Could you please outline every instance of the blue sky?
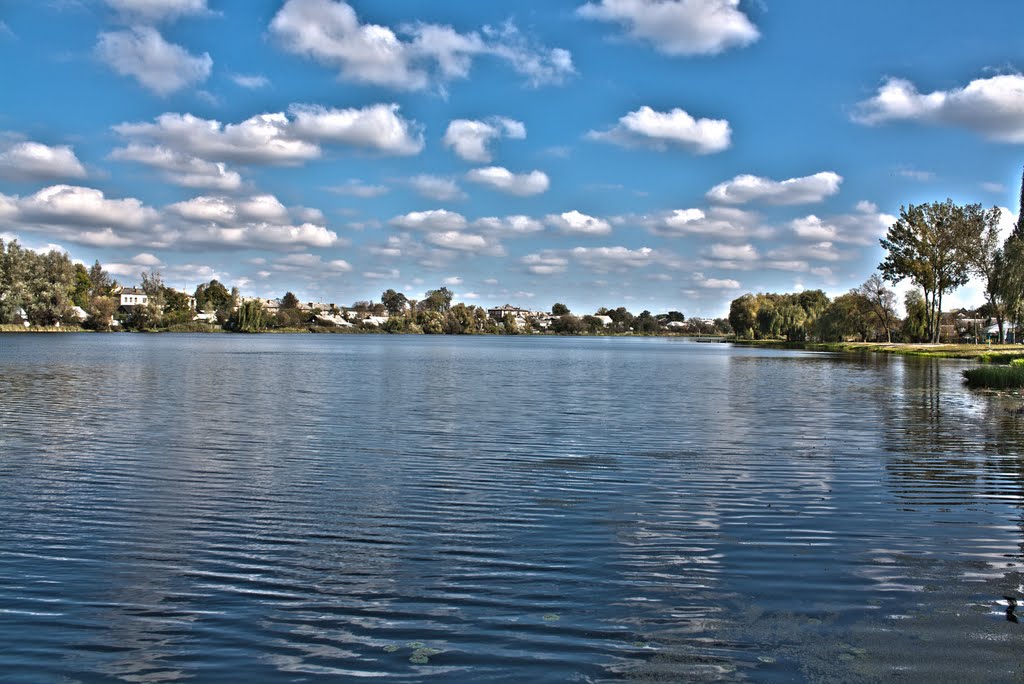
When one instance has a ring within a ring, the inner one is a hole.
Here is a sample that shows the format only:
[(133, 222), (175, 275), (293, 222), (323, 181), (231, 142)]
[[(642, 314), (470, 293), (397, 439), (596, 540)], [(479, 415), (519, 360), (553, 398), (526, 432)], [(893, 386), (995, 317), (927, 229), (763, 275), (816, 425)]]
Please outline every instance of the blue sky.
[[(0, 236), (39, 249), (55, 244), (86, 263), (99, 258), (123, 284), (135, 284), (143, 270), (159, 270), (170, 285), (190, 288), (214, 277), (251, 295), (278, 296), (291, 289), (302, 298), (347, 304), (395, 288), (414, 298), (445, 284), (467, 303), (548, 309), (556, 300), (583, 314), (604, 305), (718, 317), (741, 293), (821, 288), (834, 296), (865, 281), (882, 257), (878, 241), (903, 204), (946, 199), (1005, 207), (1007, 229), (1016, 215), (1024, 126), (1024, 46), (1015, 27), (1024, 24), (1024, 4), (1007, 0), (977, 6), (953, 0), (827, 3), (816, 0), (618, 0), (450, 2), (303, 0), (16, 0), (0, 5)], [(971, 285), (951, 303), (981, 304), (980, 291)]]

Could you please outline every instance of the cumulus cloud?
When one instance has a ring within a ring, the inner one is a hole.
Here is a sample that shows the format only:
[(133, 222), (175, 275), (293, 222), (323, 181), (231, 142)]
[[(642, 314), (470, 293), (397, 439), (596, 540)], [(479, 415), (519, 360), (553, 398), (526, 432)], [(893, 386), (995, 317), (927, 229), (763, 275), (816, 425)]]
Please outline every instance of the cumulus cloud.
[(550, 184), (549, 178), (544, 172), (536, 170), (522, 174), (516, 174), (503, 167), (494, 166), (470, 170), (466, 175), (466, 179), (472, 182), (488, 185), (504, 193), (519, 196), (529, 196), (543, 193), (549, 188)]
[(252, 75), (238, 74), (232, 74), (231, 78), (238, 86), (252, 90), (256, 90), (269, 86), (269, 81), (265, 76), (257, 74)]
[(628, 36), (652, 44), (659, 52), (674, 56), (703, 55), (717, 54), (729, 48), (746, 46), (759, 38), (759, 31), (739, 8), (739, 0), (600, 0), (581, 6), (577, 11), (583, 18), (615, 23), (625, 28)]
[(971, 81), (967, 86), (958, 89), (940, 90), (925, 94), (919, 92), (914, 84), (905, 79), (889, 78), (879, 89), (874, 97), (859, 103), (852, 117), (855, 122), (867, 125), (877, 125), (895, 121), (908, 121), (965, 128), (976, 132), (991, 140), (1013, 143), (1024, 143), (1024, 74), (1006, 74)]
[(565, 257), (559, 256), (549, 252), (544, 253), (530, 254), (522, 258), (521, 261), (525, 266), (527, 271), (535, 275), (552, 275), (563, 273), (567, 268), (569, 262)]
[(453, 179), (425, 174), (421, 174), (410, 178), (409, 183), (418, 194), (429, 199), (440, 201), (446, 201), (459, 200), (465, 198), (465, 194)]
[(0, 176), (16, 180), (35, 180), (65, 178), (83, 178), (87, 175), (84, 167), (78, 159), (71, 147), (66, 145), (50, 146), (38, 142), (24, 141), (16, 143), (5, 149), (0, 149)]
[(362, 198), (372, 198), (380, 196), (389, 192), (389, 187), (382, 185), (376, 185), (368, 184), (358, 179), (351, 179), (342, 185), (332, 186), (326, 189), (337, 194), (357, 197)]
[(618, 271), (628, 268), (638, 268), (647, 266), (656, 261), (660, 256), (653, 249), (646, 247), (631, 249), (621, 246), (611, 247), (576, 247), (569, 251), (569, 255), (579, 263), (599, 273)]
[(742, 288), (740, 282), (734, 279), (705, 278), (700, 274), (696, 274), (694, 285), (702, 289), (723, 290), (733, 290)]
[(505, 117), (495, 117), (485, 120), (456, 119), (450, 122), (442, 140), (445, 147), (450, 148), (461, 158), (467, 161), (482, 163), (489, 163), (493, 157), (488, 145), (494, 140), (503, 137), (515, 139), (522, 139), (526, 137), (526, 129), (522, 123)]
[(293, 105), (288, 109), (293, 118), (291, 129), (298, 138), (306, 140), (341, 143), (372, 149), (383, 153), (397, 155), (416, 155), (423, 149), (424, 141), (418, 125), (402, 118), (398, 113), (398, 104), (378, 104), (360, 108), (331, 109), (316, 105)]
[(853, 213), (836, 215), (823, 219), (813, 214), (792, 220), (789, 225), (793, 233), (799, 238), (812, 241), (827, 242), (837, 242), (862, 245), (874, 245), (897, 220), (895, 216), (880, 212), (874, 204), (867, 202), (860, 202)]
[(167, 20), (173, 20), (183, 16), (204, 14), (209, 12), (206, 0), (105, 0), (106, 4), (126, 18), (133, 21), (152, 22)]
[(275, 260), (272, 266), (273, 270), (309, 273), (313, 272), (323, 275), (327, 275), (350, 272), (353, 268), (348, 262), (342, 259), (329, 260), (325, 262), (321, 256), (307, 253), (301, 253), (287, 255)]
[(563, 232), (568, 233), (595, 235), (608, 235), (612, 230), (611, 224), (606, 220), (584, 214), (575, 209), (561, 214), (549, 214), (545, 219), (549, 225)]
[(483, 32), (459, 33), (449, 26), (419, 22), (394, 29), (382, 25), (362, 23), (350, 5), (340, 0), (287, 0), (271, 21), (270, 33), (286, 51), (307, 57), (338, 70), (343, 79), (407, 90), (418, 90), (468, 76), (474, 59), (482, 55), (491, 55), (506, 62), (535, 85), (562, 80), (573, 72), (571, 57), (566, 50), (542, 48), (532, 45), (511, 25), (497, 29), (487, 28)]
[(504, 251), (498, 243), (482, 235), (463, 232), (456, 230), (433, 232), (427, 234), (426, 241), (434, 246), (457, 251), (465, 251), (495, 256), (503, 255)]
[[(220, 196), (202, 196), (169, 205), (166, 212), (180, 219), (175, 227), (177, 239), (187, 243), (217, 247), (236, 246), (246, 248), (266, 247), (272, 249), (302, 247), (330, 247), (340, 243), (337, 234), (322, 225), (300, 219), (310, 216), (309, 210), (300, 207), (291, 212), (273, 195), (263, 194), (240, 198)], [(292, 212), (301, 222), (292, 222)]]
[(26, 197), (0, 195), (0, 220), (6, 225), (31, 232), (42, 232), (79, 244), (113, 247), (134, 244), (158, 244), (162, 241), (151, 230), (158, 221), (160, 213), (134, 198), (108, 199), (101, 190), (86, 187), (66, 185), (53, 185)]
[(281, 112), (256, 115), (236, 124), (204, 119), (188, 114), (164, 113), (151, 123), (124, 123), (114, 127), (115, 131), (134, 142), (156, 142), (179, 153), (210, 161), (230, 161), (244, 163), (293, 165), (319, 157), (322, 142), (343, 143), (388, 154), (401, 155), (415, 154), (422, 149), (423, 141), (418, 124), (404, 119), (398, 114), (398, 106), (380, 104), (358, 109), (330, 109), (313, 105), (292, 105), (288, 114)]
[(740, 261), (753, 261), (759, 259), (759, 254), (754, 246), (750, 244), (731, 245), (727, 244), (714, 244), (710, 246), (709, 251), (711, 258), (719, 260)]
[(405, 229), (439, 231), (457, 231), (466, 227), (467, 222), (464, 216), (458, 213), (442, 209), (437, 210), (417, 211), (394, 217), (390, 222), (394, 226)]
[(164, 178), (172, 183), (186, 187), (228, 191), (240, 189), (242, 182), (241, 176), (235, 171), (228, 169), (227, 165), (221, 162), (212, 162), (180, 153), (161, 145), (149, 145), (131, 144), (125, 147), (115, 149), (109, 156), (110, 159), (137, 162), (164, 171)]
[(712, 188), (707, 194), (708, 199), (714, 202), (730, 204), (739, 204), (756, 201), (777, 205), (794, 205), (820, 202), (838, 192), (843, 178), (834, 172), (828, 171), (808, 176), (778, 181), (767, 178), (745, 174), (737, 176)]
[(729, 122), (723, 119), (695, 118), (682, 109), (675, 108), (667, 112), (659, 112), (648, 106), (644, 106), (621, 117), (617, 125), (605, 131), (591, 131), (586, 135), (589, 139), (607, 142), (627, 147), (642, 146), (662, 151), (674, 146), (700, 154), (716, 153), (729, 148), (731, 141), (731, 128)]
[(134, 77), (140, 84), (158, 95), (165, 96), (206, 80), (211, 73), (213, 61), (209, 54), (193, 55), (179, 45), (168, 43), (155, 28), (140, 26), (126, 30), (101, 33), (95, 49), (97, 57), (121, 75)]
[(473, 227), (484, 232), (507, 236), (527, 235), (544, 230), (544, 225), (541, 221), (525, 215), (512, 215), (501, 218), (497, 217), (482, 217), (473, 222)]
[(462, 285), (464, 281), (461, 277), (457, 276), (453, 276), (442, 279), (442, 285), (449, 286), (457, 286)]

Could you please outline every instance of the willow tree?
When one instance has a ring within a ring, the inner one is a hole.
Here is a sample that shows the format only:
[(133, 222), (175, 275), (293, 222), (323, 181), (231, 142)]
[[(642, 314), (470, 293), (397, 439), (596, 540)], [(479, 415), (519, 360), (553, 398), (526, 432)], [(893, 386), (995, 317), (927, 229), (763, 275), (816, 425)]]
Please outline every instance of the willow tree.
[(945, 202), (901, 207), (899, 219), (888, 230), (886, 237), (879, 242), (889, 252), (878, 268), (886, 279), (895, 284), (907, 278), (923, 291), (926, 313), (926, 336), (931, 342), (939, 342), (941, 308), (944, 295), (967, 283), (971, 272), (971, 263), (985, 226), (984, 212), (980, 204), (960, 206), (948, 198)]

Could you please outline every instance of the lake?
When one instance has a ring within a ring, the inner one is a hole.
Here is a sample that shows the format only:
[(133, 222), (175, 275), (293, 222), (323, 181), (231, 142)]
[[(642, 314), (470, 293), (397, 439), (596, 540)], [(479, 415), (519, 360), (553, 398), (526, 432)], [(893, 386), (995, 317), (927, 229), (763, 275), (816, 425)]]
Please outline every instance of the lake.
[(298, 681), (376, 677), (391, 681), (911, 681), (1020, 681), (1024, 676), (1024, 633), (1008, 597), (1022, 598), (1024, 538), (1024, 418), (1011, 413), (1021, 400), (970, 391), (962, 385), (960, 361), (751, 349), (666, 338), (445, 337), (354, 335), (0, 335), (0, 681)]

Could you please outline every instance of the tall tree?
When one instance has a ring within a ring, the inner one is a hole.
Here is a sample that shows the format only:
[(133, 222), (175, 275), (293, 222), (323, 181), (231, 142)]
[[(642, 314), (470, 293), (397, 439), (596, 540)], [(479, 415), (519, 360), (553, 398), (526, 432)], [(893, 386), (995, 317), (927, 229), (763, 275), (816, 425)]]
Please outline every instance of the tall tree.
[(408, 301), (404, 294), (389, 288), (389, 289), (383, 292), (381, 298), (381, 302), (390, 316), (396, 316), (401, 314), (405, 311)]
[(876, 272), (870, 276), (860, 287), (855, 290), (861, 297), (884, 331), (887, 342), (892, 342), (892, 333), (896, 317), (895, 308), (896, 296), (894, 292), (885, 286), (884, 279)]
[(885, 278), (895, 284), (907, 278), (923, 291), (927, 316), (927, 329), (929, 341), (939, 341), (939, 324), (943, 296), (967, 282), (970, 274), (971, 255), (984, 228), (983, 212), (980, 205), (957, 206), (948, 198), (945, 202), (903, 207), (897, 222), (889, 228), (886, 237), (879, 241), (888, 253), (878, 268)]

